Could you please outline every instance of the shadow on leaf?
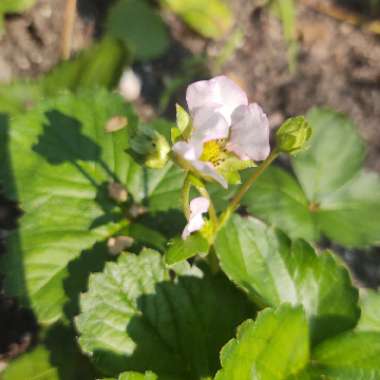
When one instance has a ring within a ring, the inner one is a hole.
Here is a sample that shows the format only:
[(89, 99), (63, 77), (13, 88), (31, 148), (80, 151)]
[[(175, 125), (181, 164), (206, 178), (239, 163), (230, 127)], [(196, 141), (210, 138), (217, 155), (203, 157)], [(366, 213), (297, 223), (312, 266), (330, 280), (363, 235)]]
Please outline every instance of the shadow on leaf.
[[(223, 274), (211, 275), (206, 269), (204, 277), (192, 276), (180, 276), (174, 281), (163, 281), (156, 284), (153, 294), (145, 294), (138, 297), (136, 301), (137, 307), (132, 317), (126, 321), (126, 332), (130, 340), (130, 352), (118, 353), (116, 349), (112, 352), (105, 348), (94, 349), (93, 356), (94, 363), (109, 376), (127, 370), (143, 372), (149, 370), (157, 374), (159, 380), (177, 379), (198, 380), (213, 376), (219, 368), (219, 351), (235, 334), (237, 326), (246, 319), (254, 316), (255, 312), (243, 294), (229, 283)], [(100, 341), (105, 342), (103, 333)]]

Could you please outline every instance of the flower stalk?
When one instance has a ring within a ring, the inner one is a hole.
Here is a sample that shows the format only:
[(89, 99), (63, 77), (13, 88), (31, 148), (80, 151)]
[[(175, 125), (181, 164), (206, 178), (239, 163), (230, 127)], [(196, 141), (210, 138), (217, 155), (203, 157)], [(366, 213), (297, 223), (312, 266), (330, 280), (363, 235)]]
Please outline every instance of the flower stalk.
[(183, 211), (185, 216), (188, 221), (190, 217), (190, 209), (189, 205), (190, 201), (190, 192), (191, 186), (190, 173), (188, 172), (186, 176), (182, 187), (181, 194), (181, 198)]
[(252, 174), (248, 179), (240, 188), (234, 196), (230, 202), (227, 208), (220, 217), (220, 221), (218, 226), (218, 230), (224, 226), (239, 205), (242, 199), (246, 193), (256, 181), (265, 171), (278, 156), (279, 152), (275, 148), (267, 158)]

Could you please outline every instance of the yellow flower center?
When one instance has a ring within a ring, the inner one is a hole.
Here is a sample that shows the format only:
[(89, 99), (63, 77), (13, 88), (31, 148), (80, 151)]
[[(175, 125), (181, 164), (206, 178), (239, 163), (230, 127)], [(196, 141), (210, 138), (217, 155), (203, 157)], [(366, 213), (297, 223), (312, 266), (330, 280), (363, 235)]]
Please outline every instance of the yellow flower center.
[(203, 161), (211, 162), (214, 166), (218, 166), (225, 158), (225, 144), (226, 140), (224, 139), (219, 139), (217, 140), (212, 140), (205, 143), (203, 147), (203, 151), (201, 157), (199, 158)]

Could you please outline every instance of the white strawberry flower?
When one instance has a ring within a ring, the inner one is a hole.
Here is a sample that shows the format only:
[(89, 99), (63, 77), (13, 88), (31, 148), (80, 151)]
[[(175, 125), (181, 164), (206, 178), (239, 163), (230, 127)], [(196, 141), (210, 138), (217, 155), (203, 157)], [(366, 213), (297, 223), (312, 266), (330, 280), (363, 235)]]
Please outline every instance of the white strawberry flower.
[(231, 80), (224, 76), (219, 76), (209, 80), (195, 82), (187, 87), (186, 99), (192, 122), (192, 130), (189, 140), (176, 142), (173, 146), (173, 150), (182, 165), (198, 173), (207, 179), (213, 179), (226, 188), (228, 182), (233, 183), (239, 180), (238, 171), (242, 169), (253, 165), (253, 161), (265, 160), (270, 153), (269, 138), (269, 123), (267, 117), (259, 105), (255, 103), (249, 104), (247, 96), (244, 91)]

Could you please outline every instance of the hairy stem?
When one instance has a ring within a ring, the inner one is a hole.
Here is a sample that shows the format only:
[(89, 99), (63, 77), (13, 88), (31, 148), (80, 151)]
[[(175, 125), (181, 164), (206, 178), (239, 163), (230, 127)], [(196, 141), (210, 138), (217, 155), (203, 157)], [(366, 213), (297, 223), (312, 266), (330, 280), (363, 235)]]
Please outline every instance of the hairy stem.
[(278, 156), (279, 153), (275, 148), (267, 158), (253, 173), (248, 179), (240, 188), (234, 196), (230, 202), (226, 210), (222, 215), (221, 220), (219, 224), (219, 229), (223, 226), (239, 205), (242, 199), (246, 193), (254, 183)]
[(183, 211), (187, 220), (189, 220), (190, 216), (189, 198), (190, 194), (191, 184), (191, 180), (190, 173), (188, 173), (185, 178), (183, 186), (181, 191), (181, 195), (182, 205)]

